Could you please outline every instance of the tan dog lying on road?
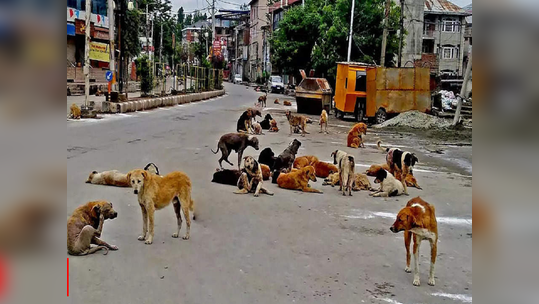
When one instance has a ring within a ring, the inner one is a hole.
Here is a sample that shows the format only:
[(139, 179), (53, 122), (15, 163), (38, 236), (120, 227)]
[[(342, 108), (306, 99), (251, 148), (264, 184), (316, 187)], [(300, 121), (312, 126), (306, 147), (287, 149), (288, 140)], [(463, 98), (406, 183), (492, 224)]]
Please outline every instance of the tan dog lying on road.
[(154, 216), (155, 210), (162, 209), (170, 204), (172, 200), (177, 220), (177, 231), (171, 236), (178, 239), (182, 223), (181, 211), (183, 211), (187, 226), (187, 231), (183, 239), (186, 240), (190, 238), (190, 229), (191, 221), (189, 215), (189, 210), (193, 211), (193, 220), (195, 219), (194, 208), (194, 202), (191, 197), (191, 182), (189, 178), (185, 173), (177, 171), (168, 174), (164, 176), (155, 175), (141, 169), (138, 169), (128, 172), (127, 177), (134, 191), (138, 196), (138, 201), (142, 211), (143, 227), (143, 232), (137, 239), (141, 241), (145, 240), (145, 244), (152, 244), (154, 235)]
[(300, 169), (307, 166), (312, 166), (314, 163), (319, 161), (317, 157), (315, 156), (300, 156), (302, 157), (298, 157), (294, 160), (293, 167), (294, 168)]
[(404, 234), (406, 253), (406, 272), (411, 272), (410, 265), (410, 246), (412, 235), (414, 242), (413, 250), (414, 258), (414, 275), (413, 286), (420, 286), (419, 267), (419, 252), (421, 241), (426, 240), (430, 241), (431, 251), (431, 260), (428, 285), (435, 286), (435, 281), (434, 270), (437, 254), (438, 232), (434, 206), (427, 203), (419, 197), (410, 200), (405, 207), (398, 214), (396, 220), (390, 229), (394, 234), (404, 230)]
[(274, 104), (280, 104), (279, 99), (275, 99)]
[[(107, 254), (109, 250), (118, 250), (118, 247), (109, 244), (98, 238), (101, 236), (103, 225), (105, 219), (113, 219), (117, 217), (117, 213), (110, 202), (102, 201), (93, 201), (77, 208), (67, 220), (67, 250), (70, 255), (85, 255), (92, 254), (101, 249), (105, 249)], [(99, 245), (96, 247), (91, 247), (91, 244)]]
[(108, 171), (99, 172), (95, 171), (91, 172), (86, 182), (87, 183), (103, 185), (107, 185), (121, 187), (129, 187), (130, 185), (127, 179), (127, 174), (119, 172), (118, 170), (112, 170)]
[[(365, 174), (357, 173), (354, 176), (354, 178), (352, 188), (353, 191), (369, 190), (373, 189), (370, 182)], [(338, 185), (340, 184), (339, 179), (339, 173), (332, 173), (325, 179), (323, 185), (329, 185), (333, 186)]]
[(284, 100), (283, 103), (284, 106), (292, 106), (292, 103), (290, 101)]
[(250, 156), (246, 156), (244, 159), (244, 168), (241, 170), (242, 174), (238, 180), (238, 184), (237, 185), (240, 190), (233, 192), (239, 194), (246, 194), (254, 191), (254, 196), (258, 197), (260, 193), (265, 193), (269, 195), (273, 195), (272, 191), (269, 191), (263, 187), (263, 173), (260, 165), (254, 158)]
[(309, 181), (316, 182), (315, 170), (312, 166), (308, 166), (301, 169), (296, 170), (289, 173), (281, 173), (277, 179), (277, 183), (279, 187), (286, 189), (295, 190), (301, 190), (304, 192), (319, 193), (323, 193), (322, 191), (312, 188), (308, 185)]
[(279, 130), (279, 128), (278, 128), (276, 120), (272, 119), (270, 122), (270, 127), (269, 131), (272, 132), (278, 132)]
[(338, 167), (332, 164), (325, 162), (319, 161), (312, 164), (315, 169), (316, 173), (316, 177), (322, 178), (326, 178), (332, 173), (337, 173), (339, 172)]

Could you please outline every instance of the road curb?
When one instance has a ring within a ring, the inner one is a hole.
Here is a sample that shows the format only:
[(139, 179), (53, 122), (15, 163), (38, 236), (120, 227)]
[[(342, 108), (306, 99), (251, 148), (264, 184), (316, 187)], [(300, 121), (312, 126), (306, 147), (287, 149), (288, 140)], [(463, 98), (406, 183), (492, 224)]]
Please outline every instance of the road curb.
[(225, 89), (214, 91), (171, 96), (124, 102), (120, 103), (115, 103), (103, 102), (102, 109), (110, 109), (110, 113), (124, 113), (140, 111), (161, 107), (166, 107), (184, 104), (194, 102), (205, 100), (221, 96), (225, 94)]

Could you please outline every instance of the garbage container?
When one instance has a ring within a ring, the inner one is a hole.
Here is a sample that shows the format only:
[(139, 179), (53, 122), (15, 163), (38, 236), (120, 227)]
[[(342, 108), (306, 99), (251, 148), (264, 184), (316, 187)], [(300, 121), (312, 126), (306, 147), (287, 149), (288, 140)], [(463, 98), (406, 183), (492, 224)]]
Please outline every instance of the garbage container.
[(303, 78), (300, 84), (296, 88), (296, 94), (297, 112), (306, 114), (319, 115), (321, 114), (322, 109), (324, 109), (329, 113), (331, 109), (332, 90), (328, 82), (325, 78), (306, 77), (305, 71), (301, 70), (300, 71)]

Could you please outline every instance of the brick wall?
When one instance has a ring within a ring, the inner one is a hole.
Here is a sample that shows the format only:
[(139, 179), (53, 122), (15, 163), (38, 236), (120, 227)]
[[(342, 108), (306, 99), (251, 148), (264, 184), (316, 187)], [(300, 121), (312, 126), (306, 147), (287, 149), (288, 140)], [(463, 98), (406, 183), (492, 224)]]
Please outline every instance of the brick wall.
[[(79, 82), (83, 82), (85, 81), (84, 77), (83, 68), (81, 67), (67, 67), (67, 79), (68, 81)], [(100, 83), (107, 82), (105, 76), (107, 69), (96, 68), (92, 68), (90, 72), (90, 77), (91, 81), (100, 82)]]

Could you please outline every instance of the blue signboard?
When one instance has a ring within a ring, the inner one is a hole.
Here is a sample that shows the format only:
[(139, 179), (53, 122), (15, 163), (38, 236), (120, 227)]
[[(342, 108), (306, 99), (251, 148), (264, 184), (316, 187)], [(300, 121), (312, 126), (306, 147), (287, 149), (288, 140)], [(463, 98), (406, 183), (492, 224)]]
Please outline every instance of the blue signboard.
[(110, 71), (106, 71), (106, 80), (110, 82), (110, 80), (111, 82), (113, 78), (113, 74), (112, 71), (108, 70)]
[(76, 34), (76, 32), (75, 25), (71, 23), (67, 23), (67, 35), (70, 36), (75, 36)]

